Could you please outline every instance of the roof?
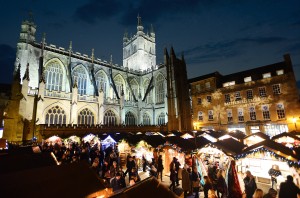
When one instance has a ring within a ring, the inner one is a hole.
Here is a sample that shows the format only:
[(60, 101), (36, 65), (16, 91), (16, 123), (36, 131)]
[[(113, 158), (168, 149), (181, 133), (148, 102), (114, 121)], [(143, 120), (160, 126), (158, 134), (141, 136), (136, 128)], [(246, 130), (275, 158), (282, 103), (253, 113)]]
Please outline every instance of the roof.
[(212, 144), (223, 151), (226, 155), (234, 157), (234, 156), (242, 151), (246, 146), (242, 143), (232, 138), (226, 138), (228, 139), (221, 140), (214, 143)]
[(105, 188), (97, 177), (95, 173), (90, 169), (87, 163), (82, 162), (78, 163), (75, 163), (58, 166), (51, 166), (32, 169), (15, 172), (8, 173), (8, 174), (1, 175), (0, 185), (1, 193), (1, 197), (26, 197), (41, 197), (47, 198), (58, 197), (67, 197), (80, 198), (85, 197), (93, 193), (101, 191)]
[(132, 186), (126, 188), (110, 196), (112, 198), (124, 198), (137, 197), (148, 198), (159, 197), (170, 198), (179, 197), (176, 195), (165, 186), (160, 183), (155, 177), (149, 177), (145, 179), (139, 182), (138, 182)]
[[(263, 148), (264, 148), (275, 153), (280, 156), (287, 158), (292, 161), (297, 161), (297, 156), (295, 151), (283, 145), (268, 139), (253, 145), (244, 149), (243, 150), (240, 154), (247, 153), (256, 149)], [(290, 159), (288, 158), (289, 156), (290, 158)]]
[(250, 135), (244, 137), (244, 139), (248, 139), (250, 137), (254, 136), (258, 136), (264, 139), (270, 139), (270, 137), (262, 132), (256, 132), (258, 133), (253, 133)]
[(271, 139), (274, 140), (278, 139), (282, 137), (290, 137), (296, 140), (300, 141), (300, 138), (294, 133), (285, 132), (280, 134), (279, 134), (272, 137)]

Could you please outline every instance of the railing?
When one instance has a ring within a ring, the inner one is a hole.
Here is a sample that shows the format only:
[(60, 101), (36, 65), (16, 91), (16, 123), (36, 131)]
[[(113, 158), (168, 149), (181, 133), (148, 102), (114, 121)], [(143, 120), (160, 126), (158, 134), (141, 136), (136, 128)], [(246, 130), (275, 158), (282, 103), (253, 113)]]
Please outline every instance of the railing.
[(138, 103), (133, 101), (127, 100), (129, 101), (125, 101), (125, 106), (132, 106), (137, 107), (138, 105)]
[(45, 91), (44, 95), (45, 97), (56, 98), (71, 99), (71, 93), (67, 93), (53, 90), (52, 91), (46, 90)]
[(33, 96), (38, 94), (38, 89), (28, 89), (28, 93), (26, 94)]
[(107, 97), (109, 98), (105, 98), (105, 104), (119, 104), (120, 103), (118, 99), (114, 98), (113, 98)]
[(93, 96), (83, 95), (78, 95), (78, 101), (94, 102), (97, 102), (97, 98)]

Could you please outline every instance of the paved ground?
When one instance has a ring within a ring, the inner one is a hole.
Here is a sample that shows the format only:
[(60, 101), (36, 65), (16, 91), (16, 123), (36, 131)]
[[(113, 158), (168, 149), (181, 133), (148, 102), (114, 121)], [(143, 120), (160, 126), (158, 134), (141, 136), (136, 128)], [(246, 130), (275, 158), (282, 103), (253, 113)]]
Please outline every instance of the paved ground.
[[(265, 193), (269, 191), (270, 185), (265, 184), (261, 183), (257, 183), (257, 187), (262, 189), (264, 192)], [(168, 175), (164, 175), (163, 178), (162, 184), (168, 187), (169, 187), (170, 183), (171, 185), (170, 179)], [(184, 197), (183, 194), (181, 187), (181, 181), (179, 181), (180, 185), (175, 189), (177, 196), (178, 194), (180, 198), (182, 198)], [(140, 172), (139, 170), (139, 174), (142, 180), (148, 177), (149, 176), (149, 172)], [(203, 192), (200, 192), (200, 198), (204, 198), (204, 196)], [(239, 177), (240, 182), (242, 181), (242, 177), (240, 174)], [(242, 185), (241, 184), (242, 191), (244, 190), (244, 186)], [(193, 198), (195, 196), (189, 196), (189, 198)], [(128, 178), (126, 178), (126, 182), (128, 182)], [(160, 182), (160, 179), (159, 180)]]

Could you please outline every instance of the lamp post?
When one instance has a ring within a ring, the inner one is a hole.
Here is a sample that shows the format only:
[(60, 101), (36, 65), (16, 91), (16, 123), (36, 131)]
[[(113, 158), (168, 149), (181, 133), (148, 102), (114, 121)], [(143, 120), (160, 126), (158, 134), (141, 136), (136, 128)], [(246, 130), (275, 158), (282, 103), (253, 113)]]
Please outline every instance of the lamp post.
[(295, 126), (295, 130), (297, 130), (297, 118), (293, 117), (292, 119), (292, 123), (293, 122)]

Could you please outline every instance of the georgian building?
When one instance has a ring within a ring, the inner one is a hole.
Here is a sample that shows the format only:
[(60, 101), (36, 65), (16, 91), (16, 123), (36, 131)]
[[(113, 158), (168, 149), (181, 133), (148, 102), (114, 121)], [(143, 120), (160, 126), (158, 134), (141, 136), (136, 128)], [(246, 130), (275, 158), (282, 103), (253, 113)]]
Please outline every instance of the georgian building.
[(271, 136), (290, 131), (297, 130), (297, 121), (299, 125), (300, 109), (299, 93), (296, 86), (296, 82), (290, 57), (289, 55), (284, 55), (284, 61), (269, 65), (227, 75), (222, 75), (217, 72), (197, 77), (189, 80), (191, 89), (193, 118), (194, 129), (200, 130), (206, 130), (210, 129), (217, 130), (221, 129), (231, 131), (239, 130), (247, 134), (249, 134), (261, 131)]
[[(165, 48), (164, 63), (157, 65), (156, 60), (156, 54), (155, 33), (151, 25), (150, 34), (144, 33), (141, 18), (138, 17), (137, 31), (135, 35), (129, 38), (126, 32), (123, 38), (123, 66), (113, 63), (112, 58), (108, 61), (95, 58), (93, 49), (90, 56), (73, 51), (72, 41), (67, 49), (51, 44), (47, 44), (45, 35), (41, 42), (36, 42), (35, 35), (37, 27), (32, 21), (28, 20), (22, 22), (19, 42), (17, 44), (17, 50), (11, 99), (5, 111), (11, 119), (5, 120), (3, 137), (11, 141), (29, 140), (35, 136), (41, 139), (43, 135), (39, 133), (38, 126), (57, 126), (57, 134), (64, 129), (60, 126), (78, 126), (82, 125), (87, 126), (136, 126), (165, 125), (171, 120), (167, 130), (189, 130), (191, 121), (189, 112), (185, 112), (182, 107), (188, 105), (188, 87), (185, 61), (177, 58), (172, 47), (170, 56)], [(182, 72), (186, 73), (178, 79), (185, 83), (185, 87), (175, 82), (175, 76)], [(177, 100), (177, 95), (184, 97), (182, 101)]]

